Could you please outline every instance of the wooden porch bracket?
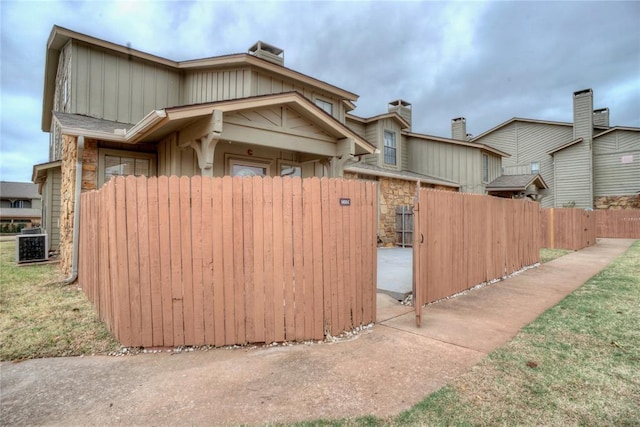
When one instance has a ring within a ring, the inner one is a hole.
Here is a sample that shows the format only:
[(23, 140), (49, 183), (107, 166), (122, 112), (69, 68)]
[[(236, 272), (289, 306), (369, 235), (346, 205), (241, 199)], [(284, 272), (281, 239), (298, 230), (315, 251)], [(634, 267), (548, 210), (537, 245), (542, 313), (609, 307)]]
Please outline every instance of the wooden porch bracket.
[(222, 132), (223, 112), (219, 110), (214, 110), (208, 120), (201, 120), (186, 127), (179, 131), (178, 144), (181, 147), (191, 147), (196, 153), (202, 176), (213, 176), (213, 165), (215, 148), (220, 138)]

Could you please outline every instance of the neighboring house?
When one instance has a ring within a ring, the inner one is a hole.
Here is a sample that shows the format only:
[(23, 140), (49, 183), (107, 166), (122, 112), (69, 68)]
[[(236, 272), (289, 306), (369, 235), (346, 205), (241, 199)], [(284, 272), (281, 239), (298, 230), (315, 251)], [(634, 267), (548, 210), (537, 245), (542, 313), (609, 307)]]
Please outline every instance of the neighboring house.
[[(485, 194), (487, 185), (501, 174), (502, 158), (508, 154), (485, 144), (415, 133), (411, 131), (412, 115), (411, 104), (403, 100), (397, 100), (389, 103), (387, 113), (368, 118), (361, 118), (351, 114), (347, 115), (347, 125), (357, 133), (375, 145), (381, 155), (372, 154), (361, 156), (359, 162), (349, 162), (345, 168), (346, 176), (362, 179), (371, 179), (379, 182), (379, 237), (383, 244), (394, 244), (400, 240), (397, 230), (396, 209), (402, 206), (413, 206), (417, 181), (424, 187), (443, 190)], [(454, 120), (451, 125), (454, 133), (459, 130), (458, 122)]]
[(0, 223), (4, 226), (7, 224), (11, 224), (13, 228), (39, 226), (41, 219), (41, 198), (38, 192), (38, 186), (33, 183), (0, 181)]
[[(554, 207), (573, 206), (583, 208), (640, 208), (640, 128), (609, 126), (609, 108), (593, 110), (593, 93), (591, 88), (573, 93), (573, 122), (569, 123), (519, 118), (513, 118), (481, 134), (469, 141), (490, 145), (512, 156), (503, 160), (503, 175), (521, 175), (540, 174), (544, 183), (549, 187), (541, 201), (542, 207)], [(489, 194), (500, 189), (505, 177), (489, 185)], [(522, 178), (518, 182), (525, 183), (527, 178)]]

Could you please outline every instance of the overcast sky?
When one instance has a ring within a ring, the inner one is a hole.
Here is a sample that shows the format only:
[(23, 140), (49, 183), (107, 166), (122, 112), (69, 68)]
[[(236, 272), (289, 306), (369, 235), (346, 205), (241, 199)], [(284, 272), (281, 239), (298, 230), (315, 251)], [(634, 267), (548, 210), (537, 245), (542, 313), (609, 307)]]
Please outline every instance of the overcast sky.
[(1, 92), (0, 179), (7, 181), (31, 181), (32, 165), (48, 161), (48, 135), (40, 131), (46, 41), (54, 24), (105, 40), (178, 61), (246, 51), (258, 39), (284, 49), (286, 66), (360, 95), (355, 115), (366, 117), (386, 112), (388, 102), (400, 98), (413, 104), (413, 131), (450, 138), (450, 120), (463, 115), (467, 119), (467, 132), (477, 135), (513, 117), (572, 121), (572, 92), (587, 88), (594, 90), (594, 108), (609, 107), (611, 125), (640, 127), (640, 2), (362, 2), (279, 2), (77, 1), (41, 2), (0, 0), (1, 28)]

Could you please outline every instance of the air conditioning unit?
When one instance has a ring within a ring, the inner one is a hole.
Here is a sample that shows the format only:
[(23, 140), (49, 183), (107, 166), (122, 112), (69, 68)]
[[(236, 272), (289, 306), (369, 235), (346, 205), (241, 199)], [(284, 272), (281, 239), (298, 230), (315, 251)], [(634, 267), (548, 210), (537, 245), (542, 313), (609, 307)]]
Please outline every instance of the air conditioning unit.
[(16, 262), (20, 263), (40, 261), (44, 261), (48, 259), (48, 242), (46, 234), (22, 234), (16, 236)]

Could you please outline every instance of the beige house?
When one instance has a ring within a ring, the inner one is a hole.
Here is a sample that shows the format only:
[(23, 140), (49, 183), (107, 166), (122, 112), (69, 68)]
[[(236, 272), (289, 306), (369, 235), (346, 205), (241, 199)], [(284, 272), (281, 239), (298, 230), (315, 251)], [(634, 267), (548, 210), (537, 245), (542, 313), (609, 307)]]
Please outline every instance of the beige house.
[(609, 108), (593, 109), (593, 93), (591, 88), (573, 93), (573, 123), (517, 118), (511, 119), (481, 134), (469, 141), (489, 145), (512, 155), (503, 159), (503, 175), (522, 175), (539, 174), (549, 188), (541, 202), (543, 207), (554, 207), (573, 206), (584, 208), (640, 208), (640, 128), (609, 126)]
[(0, 181), (0, 223), (8, 229), (15, 230), (19, 227), (28, 227), (40, 225), (41, 219), (41, 197), (38, 191), (38, 187), (32, 183), (26, 182), (22, 182)]
[(417, 181), (422, 186), (455, 191), (485, 192), (486, 185), (500, 174), (502, 158), (506, 153), (481, 143), (422, 135), (411, 131), (411, 104), (401, 100), (391, 102), (385, 114), (365, 119), (352, 114), (358, 95), (285, 67), (283, 50), (259, 41), (245, 53), (178, 62), (54, 26), (47, 44), (42, 123), (42, 130), (50, 133), (49, 163), (34, 166), (33, 181), (39, 183), (43, 198), (44, 226), (53, 248), (60, 247), (63, 268), (68, 271), (72, 241), (74, 205), (78, 191), (95, 190), (114, 175), (238, 175), (344, 177), (379, 181), (379, 235), (382, 242), (393, 245), (395, 238), (395, 207), (412, 205)]

